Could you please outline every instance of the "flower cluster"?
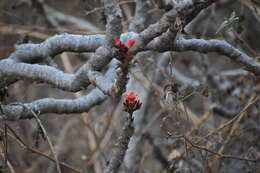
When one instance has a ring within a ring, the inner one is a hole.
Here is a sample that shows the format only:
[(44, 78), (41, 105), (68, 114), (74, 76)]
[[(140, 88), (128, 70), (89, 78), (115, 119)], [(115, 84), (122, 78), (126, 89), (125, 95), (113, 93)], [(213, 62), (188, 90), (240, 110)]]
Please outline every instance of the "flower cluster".
[(134, 55), (129, 52), (128, 51), (136, 42), (136, 40), (130, 39), (127, 43), (126, 45), (122, 43), (119, 39), (116, 39), (115, 42), (115, 46), (118, 50), (116, 58), (121, 61), (128, 60), (130, 61), (133, 57), (133, 56)]
[(132, 119), (132, 116), (133, 112), (141, 108), (142, 103), (139, 101), (141, 100), (137, 100), (136, 95), (137, 97), (136, 93), (130, 92), (132, 93), (126, 94), (128, 93), (123, 94), (123, 96), (125, 100), (123, 104), (124, 104), (124, 111), (129, 113), (130, 118)]

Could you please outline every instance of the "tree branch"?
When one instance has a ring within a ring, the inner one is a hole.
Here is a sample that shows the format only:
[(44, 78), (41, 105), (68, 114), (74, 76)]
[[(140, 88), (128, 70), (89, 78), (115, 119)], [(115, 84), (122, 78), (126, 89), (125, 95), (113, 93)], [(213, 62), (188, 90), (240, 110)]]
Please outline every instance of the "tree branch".
[(119, 140), (115, 150), (113, 153), (111, 160), (110, 160), (109, 164), (104, 172), (105, 173), (114, 173), (118, 172), (118, 170), (122, 162), (123, 162), (126, 151), (128, 148), (128, 144), (130, 140), (130, 139), (133, 135), (134, 131), (134, 128), (132, 124), (133, 119), (128, 119), (125, 124), (118, 140)]
[(68, 74), (53, 67), (45, 65), (32, 64), (22, 63), (16, 62), (11, 59), (6, 59), (1, 61), (0, 62), (0, 68), (3, 74), (0, 78), (8, 78), (4, 80), (8, 80), (9, 75), (10, 76), (15, 76), (16, 78), (23, 79), (27, 79), (40, 82), (38, 81), (44, 82), (50, 84), (55, 87), (58, 88), (69, 91), (78, 91), (82, 89), (90, 83), (83, 83), (78, 80), (77, 81), (76, 75), (72, 74)]
[[(228, 57), (234, 62), (239, 64), (245, 67), (246, 70), (251, 72), (255, 74), (256, 76), (260, 75), (260, 63), (259, 63), (251, 57), (242, 52), (225, 41), (217, 40), (190, 39), (188, 40), (183, 39), (181, 40), (177, 40), (174, 44), (174, 51), (182, 52), (185, 51), (195, 51), (203, 53), (215, 52), (219, 54), (224, 55)], [(157, 49), (157, 51), (170, 51), (171, 47), (169, 43), (171, 41), (167, 39), (168, 38), (162, 36), (162, 37), (155, 40), (148, 45), (145, 49), (148, 50), (152, 50)]]
[[(97, 105), (102, 103), (107, 97), (100, 89), (97, 88), (93, 90), (87, 95), (83, 96), (76, 99), (58, 99), (50, 98), (40, 99), (30, 103), (23, 104), (19, 104), (1, 105), (1, 107), (3, 114), (0, 114), (0, 121), (5, 120), (12, 121), (16, 121), (22, 119), (26, 119), (33, 118), (33, 116), (30, 110), (37, 113), (41, 114), (50, 113), (64, 114), (75, 113), (80, 113), (89, 111), (91, 108)], [(116, 80), (117, 76), (117, 72), (116, 71), (117, 66), (115, 63), (107, 72), (105, 77), (112, 82), (112, 81)]]
[(147, 0), (136, 0), (135, 13), (135, 15), (133, 20), (129, 26), (129, 31), (133, 31), (138, 33), (142, 31), (145, 27), (145, 22), (147, 18), (148, 3)]
[(62, 34), (60, 35), (56, 35), (39, 44), (22, 44), (17, 46), (15, 52), (11, 54), (8, 58), (10, 58), (16, 61), (21, 62), (33, 63), (40, 62), (44, 62), (44, 59), (48, 57), (53, 57), (61, 53), (66, 51), (71, 52), (94, 52), (105, 40), (105, 36), (103, 35), (88, 35), (84, 36), (82, 35), (66, 34)]

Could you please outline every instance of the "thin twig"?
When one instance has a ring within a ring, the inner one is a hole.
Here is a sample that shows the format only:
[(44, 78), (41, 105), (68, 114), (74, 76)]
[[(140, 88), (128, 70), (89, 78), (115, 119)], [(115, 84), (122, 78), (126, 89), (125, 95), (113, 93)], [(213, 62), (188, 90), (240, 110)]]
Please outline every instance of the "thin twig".
[[(7, 158), (7, 166), (9, 169), (11, 173), (16, 173), (12, 165)], [(1, 149), (0, 153), (1, 157), (5, 159), (5, 156), (3, 151)], [(7, 172), (7, 169), (3, 167), (3, 168), (0, 169), (1, 173), (5, 171)]]
[[(90, 14), (101, 11), (105, 9), (104, 7), (97, 7), (89, 11), (86, 11), (85, 14), (87, 16)], [(135, 3), (135, 1), (131, 0), (125, 0), (127, 1), (120, 2), (119, 5), (122, 5), (130, 3)]]
[(211, 150), (206, 147), (195, 144), (188, 139), (187, 137), (183, 136), (180, 137), (183, 138), (191, 145), (191, 146), (200, 150), (202, 150), (206, 151), (215, 155), (217, 155), (221, 158), (227, 158), (232, 159), (243, 160), (252, 162), (256, 162), (258, 159), (259, 158), (255, 159), (250, 159), (238, 156), (231, 155), (218, 153), (219, 152), (213, 151)]
[(98, 151), (99, 150), (102, 143), (105, 138), (105, 137), (109, 131), (110, 126), (111, 128), (111, 123), (114, 113), (116, 109), (116, 107), (114, 106), (111, 113), (108, 116), (108, 118), (106, 124), (107, 124), (101, 134), (101, 135), (98, 136), (97, 144), (94, 149), (93, 149), (89, 155), (89, 159), (87, 161), (87, 165), (91, 165), (94, 161), (95, 155)]
[[(257, 97), (257, 99), (255, 93), (249, 100), (248, 104), (233, 118), (227, 122), (223, 124), (221, 124), (218, 128), (211, 132), (206, 135), (207, 136), (202, 137), (202, 139), (200, 141), (208, 139), (210, 136), (214, 135), (219, 131), (232, 124), (240, 117), (253, 105), (258, 101), (259, 101), (260, 97)], [(199, 144), (199, 141), (198, 142)]]
[[(224, 152), (226, 144), (228, 143), (234, 134), (236, 130), (237, 130), (239, 126), (241, 121), (246, 114), (246, 112), (242, 112), (244, 113), (241, 113), (237, 119), (235, 121), (231, 127), (228, 134), (221, 147), (219, 148), (218, 153), (218, 154), (222, 154)], [(248, 102), (253, 102), (253, 100), (255, 96), (254, 94), (250, 99), (251, 101)], [(217, 159), (216, 157), (215, 159)]]
[(5, 121), (4, 126), (4, 142), (3, 140), (4, 144), (4, 169), (6, 169), (8, 165), (7, 162), (8, 164), (8, 148), (7, 133), (7, 126), (6, 128), (7, 124)]
[[(198, 140), (192, 143), (195, 145), (196, 145), (204, 141), (209, 138), (209, 137), (214, 135), (221, 130), (228, 126), (232, 124), (249, 109), (249, 108), (260, 100), (260, 97), (256, 97), (256, 96), (254, 93), (249, 100), (247, 105), (233, 118), (227, 122), (223, 124), (221, 124), (218, 128), (211, 132), (206, 135)], [(220, 158), (231, 158), (241, 160), (255, 161), (253, 162), (257, 161), (257, 159), (253, 159), (249, 160), (245, 158), (243, 158), (236, 156), (227, 155), (221, 154)], [(180, 156), (177, 157), (173, 160), (180, 160), (187, 152), (188, 151), (192, 148), (192, 146), (187, 148), (187, 151), (181, 153)], [(183, 137), (183, 135), (176, 136), (172, 136), (169, 132), (168, 134), (172, 137), (177, 138)], [(218, 151), (217, 153), (216, 151), (217, 155), (219, 155)]]
[[(11, 127), (7, 125), (7, 129), (14, 135), (14, 137), (19, 144), (27, 150), (33, 153), (37, 154), (50, 160), (51, 161), (55, 162), (55, 159), (54, 159), (46, 154), (39, 151), (39, 150), (32, 148), (25, 143), (16, 133)], [(79, 170), (75, 168), (74, 168), (67, 164), (63, 162), (59, 162), (60, 165), (66, 168), (78, 173), (82, 173), (83, 172)]]
[(32, 115), (34, 116), (36, 120), (43, 132), (45, 136), (50, 147), (52, 153), (54, 157), (58, 173), (61, 173), (60, 167), (57, 154), (55, 153), (54, 148), (50, 140), (49, 136), (48, 136), (46, 131), (42, 123), (41, 122), (41, 121), (38, 117), (36, 113), (32, 110), (31, 111)]

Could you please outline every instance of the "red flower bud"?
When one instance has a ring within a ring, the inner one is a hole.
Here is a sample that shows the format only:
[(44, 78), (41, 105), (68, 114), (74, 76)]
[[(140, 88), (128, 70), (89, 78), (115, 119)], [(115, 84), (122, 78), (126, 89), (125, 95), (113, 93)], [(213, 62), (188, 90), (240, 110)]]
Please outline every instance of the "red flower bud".
[(132, 52), (128, 52), (128, 48), (129, 49), (135, 44), (136, 40), (130, 39), (127, 43), (126, 45), (121, 42), (120, 39), (116, 38), (118, 39), (115, 39), (115, 46), (117, 49), (117, 59), (121, 61), (123, 61), (127, 59), (130, 60), (132, 59), (134, 55), (132, 54), (130, 53)]
[(124, 103), (123, 101), (124, 109), (122, 109), (126, 112), (128, 112), (130, 117), (128, 118), (133, 119), (132, 115), (134, 111), (139, 110), (141, 107), (142, 104), (139, 99), (138, 101), (136, 98), (137, 94), (132, 92), (128, 94), (127, 93), (123, 94), (123, 96), (125, 99)]
[(126, 46), (129, 50), (136, 42), (137, 41), (132, 39), (130, 40), (129, 40)]
[(136, 101), (136, 94), (132, 92), (130, 94), (126, 94), (128, 93), (123, 94), (123, 97), (128, 101), (130, 102), (128, 103), (134, 104)]
[(117, 47), (121, 47), (123, 45), (121, 41), (117, 38), (116, 40), (115, 38), (115, 46)]

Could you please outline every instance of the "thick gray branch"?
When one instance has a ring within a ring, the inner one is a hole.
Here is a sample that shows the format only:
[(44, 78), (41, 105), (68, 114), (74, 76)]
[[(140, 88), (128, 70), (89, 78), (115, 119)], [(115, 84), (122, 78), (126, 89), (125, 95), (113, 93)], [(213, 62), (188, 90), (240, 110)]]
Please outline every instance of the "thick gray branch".
[[(74, 74), (67, 74), (53, 67), (42, 65), (21, 63), (23, 62), (32, 63), (39, 62), (43, 62), (47, 60), (50, 56), (54, 56), (60, 53), (65, 51), (80, 52), (85, 52), (94, 51), (105, 42), (105, 35), (97, 35), (87, 36), (66, 34), (62, 34), (50, 38), (42, 43), (38, 44), (25, 44), (18, 46), (15, 52), (11, 54), (9, 58), (0, 61), (0, 73), (1, 71), (0, 80), (0, 87), (3, 87), (5, 85), (9, 85), (15, 82), (19, 79), (28, 79), (48, 83), (54, 87), (69, 91), (75, 92), (87, 87), (90, 83), (88, 77), (92, 78), (88, 72), (91, 69), (100, 70), (111, 61), (107, 60), (103, 60), (102, 57), (106, 56), (113, 57), (113, 52), (107, 48), (101, 47), (97, 50), (97, 52), (93, 58), (90, 62), (84, 65)], [(125, 34), (126, 37), (129, 37), (128, 34)]]
[(58, 35), (54, 36), (39, 44), (22, 44), (16, 47), (16, 51), (9, 56), (9, 58), (19, 62), (26, 62), (31, 63), (38, 62), (42, 62), (48, 57), (53, 57), (61, 53), (66, 51), (71, 52), (93, 52), (100, 46), (104, 43), (105, 39), (104, 35), (88, 35), (84, 36), (82, 35), (64, 34), (60, 34), (62, 35)]
[(31, 110), (38, 113), (42, 114), (49, 113), (66, 114), (73, 113), (80, 113), (89, 111), (89, 109), (101, 103), (105, 100), (107, 96), (103, 94), (102, 90), (97, 89), (92, 90), (88, 95), (80, 97), (81, 98), (75, 99), (59, 99), (47, 98), (38, 100), (31, 103), (23, 104), (6, 105), (2, 105), (2, 109), (4, 114), (0, 116), (0, 120), (16, 121), (21, 119), (25, 119), (32, 118), (33, 116), (31, 112)]
[[(8, 58), (16, 60), (12, 62), (19, 68), (12, 68), (5, 72), (9, 69), (3, 69), (4, 76), (10, 76), (14, 74), (19, 77), (30, 79), (43, 81), (51, 84), (56, 87), (64, 90), (73, 91), (78, 91), (81, 89), (86, 88), (89, 84), (91, 82), (96, 85), (102, 89), (105, 87), (100, 85), (95, 81), (103, 76), (101, 73), (96, 72), (100, 70), (111, 61), (114, 56), (113, 48), (111, 49), (114, 45), (114, 39), (120, 35), (122, 30), (121, 21), (121, 12), (119, 7), (116, 1), (105, 1), (105, 9), (107, 17), (106, 38), (99, 39), (99, 36), (95, 36), (92, 41), (89, 37), (73, 35), (63, 35), (54, 37), (46, 41), (41, 44), (35, 45), (28, 44), (24, 45), (20, 45), (17, 50)], [(35, 65), (30, 65), (14, 62), (41, 62), (47, 59), (47, 57), (54, 56), (64, 51), (73, 51), (77, 52), (90, 51), (96, 50), (96, 52), (88, 63), (84, 65), (79, 69), (75, 75), (66, 74), (54, 68), (45, 66)], [(4, 66), (7, 64), (5, 62), (1, 62), (0, 66)], [(98, 46), (103, 44), (105, 46), (97, 48)], [(20, 69), (22, 71), (20, 75), (19, 73)], [(8, 68), (12, 67), (9, 64)], [(93, 44), (89, 44), (90, 41)], [(30, 59), (26, 58), (30, 57)]]
[(76, 76), (72, 74), (68, 74), (61, 71), (53, 67), (45, 65), (31, 64), (24, 63), (20, 62), (16, 62), (11, 59), (6, 59), (1, 61), (0, 62), (0, 71), (5, 75), (2, 75), (2, 77), (7, 76), (7, 80), (8, 80), (8, 76), (15, 76), (16, 78), (33, 80), (34, 81), (43, 81), (50, 84), (55, 87), (58, 88), (69, 91), (78, 91), (82, 89), (83, 89), (83, 87), (88, 85), (89, 83), (83, 84), (85, 83), (82, 83), (78, 80), (76, 80)]
[(121, 16), (122, 16), (120, 8), (118, 2), (118, 0), (104, 0), (104, 4), (107, 23), (106, 26), (106, 37), (105, 42), (102, 46), (97, 49), (94, 55), (93, 55), (88, 63), (84, 65), (82, 69), (78, 71), (77, 75), (81, 81), (88, 81), (88, 80), (93, 84), (104, 91), (104, 93), (107, 93), (109, 89), (113, 84), (107, 88), (108, 87), (104, 87), (104, 82), (100, 82), (99, 80), (105, 79), (103, 75), (97, 71), (100, 71), (104, 67), (115, 57), (114, 44), (116, 38), (119, 38), (122, 31)]
[[(19, 46), (17, 50), (10, 57), (10, 59), (5, 59), (0, 61), (0, 71), (8, 77), (11, 76), (16, 75), (21, 79), (29, 79), (49, 83), (55, 87), (70, 91), (77, 91), (86, 87), (88, 83), (83, 83), (78, 80), (74, 80), (75, 76), (71, 74), (67, 74), (57, 69), (52, 67), (34, 64), (34, 65), (22, 63), (18, 63), (12, 60), (16, 60), (19, 62), (27, 62), (38, 61), (37, 57), (44, 59), (46, 56), (55, 55), (58, 53), (65, 51), (79, 51), (77, 52), (93, 51), (104, 42), (105, 36), (103, 35), (87, 36), (64, 34), (53, 37), (40, 44), (27, 44)], [(213, 40), (193, 39), (187, 40), (181, 39), (183, 40), (177, 40), (174, 46), (174, 51), (196, 51), (204, 53), (216, 52), (217, 53), (229, 57), (231, 60), (244, 66), (247, 71), (251, 71), (256, 75), (260, 75), (260, 64), (244, 53), (224, 41), (218, 40)], [(171, 50), (171, 40), (169, 36), (166, 32), (165, 34), (152, 41), (144, 50), (167, 51)], [(127, 40), (127, 38), (136, 38), (137, 34), (131, 33), (122, 34), (122, 40)], [(0, 79), (4, 82), (4, 75), (1, 75)], [(10, 83), (16, 82), (14, 80)], [(85, 82), (87, 81), (81, 80)]]
[[(96, 88), (87, 95), (76, 99), (58, 99), (48, 98), (37, 100), (33, 102), (24, 104), (1, 105), (2, 112), (3, 114), (0, 113), (0, 120), (4, 120), (15, 121), (21, 119), (25, 119), (32, 118), (33, 116), (31, 112), (31, 110), (35, 112), (40, 114), (49, 113), (65, 114), (74, 113), (79, 113), (86, 112), (93, 107), (103, 102), (107, 97), (101, 90)], [(113, 64), (109, 69), (105, 76), (108, 81), (109, 79), (109, 82), (113, 82), (117, 78), (117, 74), (116, 70), (117, 66), (116, 64)]]
[(122, 13), (119, 5), (118, 0), (103, 0), (105, 9), (106, 19), (107, 24), (106, 27), (106, 46), (111, 48), (112, 47), (114, 46), (114, 40), (117, 38), (119, 38), (122, 31), (122, 26), (121, 21)]
[[(32, 76), (24, 74), (19, 77), (40, 80), (44, 82), (49, 83), (56, 87), (70, 91), (77, 91), (81, 88), (86, 88), (89, 83), (90, 82), (102, 89), (99, 83), (96, 82), (97, 75), (103, 75), (94, 71), (99, 71), (112, 60), (115, 54), (113, 50), (114, 43), (114, 39), (120, 35), (122, 29), (121, 22), (121, 12), (117, 0), (104, 0), (105, 10), (107, 17), (106, 38), (104, 38), (100, 35), (91, 37), (91, 36), (63, 35), (53, 37), (40, 44), (28, 44), (20, 45), (14, 53), (9, 58), (17, 62), (22, 62), (33, 63), (46, 61), (49, 57), (53, 57), (58, 54), (64, 51), (81, 52), (91, 51), (96, 50), (96, 52), (88, 63), (82, 66), (75, 75), (77, 76), (66, 75), (65, 73), (59, 72), (51, 78), (46, 73), (41, 70), (35, 70), (40, 73), (40, 75)], [(169, 17), (175, 19), (180, 15), (189, 15), (195, 10), (201, 10), (202, 6), (197, 7), (198, 5), (193, 4), (195, 7), (191, 10), (186, 10), (191, 4), (185, 2), (182, 6), (178, 7), (178, 13), (175, 9), (169, 12), (157, 23), (149, 27), (140, 34), (139, 41), (139, 45), (135, 49), (135, 54), (146, 45), (151, 40), (167, 30), (170, 23)], [(6, 76), (11, 79), (4, 84), (10, 85), (11, 83), (17, 81), (12, 78), (14, 77)], [(59, 80), (61, 75), (64, 75), (67, 83), (65, 83)], [(207, 1), (202, 1), (195, 4), (204, 4), (203, 8), (209, 4), (205, 5)], [(58, 71), (55, 69), (49, 68), (53, 71)], [(0, 78), (3, 81), (4, 74)], [(15, 74), (14, 68), (11, 73)], [(0, 62), (0, 67), (4, 65)], [(1, 81), (0, 86), (4, 85)], [(96, 48), (101, 45), (103, 45), (102, 47)], [(95, 74), (95, 77), (90, 75)], [(43, 66), (36, 66), (40, 68)], [(6, 74), (3, 70), (2, 73)]]
[(140, 33), (140, 37), (136, 45), (133, 49), (133, 52), (137, 52), (140, 49), (144, 47), (153, 39), (159, 36), (163, 33), (166, 32), (170, 25), (177, 21), (178, 20), (183, 20), (184, 22), (184, 26), (189, 23), (192, 19), (196, 17), (201, 10), (207, 7), (215, 2), (215, 0), (185, 0), (178, 4), (179, 5), (175, 8), (174, 8), (168, 12), (156, 23), (151, 25), (146, 29)]
[[(173, 50), (182, 52), (183, 51), (195, 51), (203, 53), (215, 52), (219, 54), (224, 55), (228, 57), (234, 62), (240, 64), (245, 67), (246, 70), (251, 72), (255, 74), (256, 76), (260, 75), (260, 63), (259, 63), (251, 57), (250, 57), (244, 53), (234, 47), (228, 43), (224, 41), (218, 40), (211, 40), (195, 39), (191, 39), (187, 40), (181, 39), (183, 40), (177, 40), (174, 44)], [(168, 39), (164, 38), (159, 39), (159, 38), (149, 44), (146, 48), (148, 50), (153, 50), (157, 49), (157, 51), (169, 51), (172, 49)]]

